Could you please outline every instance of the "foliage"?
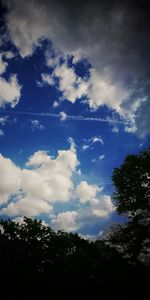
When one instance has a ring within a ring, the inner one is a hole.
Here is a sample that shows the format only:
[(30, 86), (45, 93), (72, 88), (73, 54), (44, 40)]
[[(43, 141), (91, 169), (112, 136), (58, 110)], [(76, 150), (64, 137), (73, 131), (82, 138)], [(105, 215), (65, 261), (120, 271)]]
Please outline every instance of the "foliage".
[(128, 155), (122, 165), (114, 170), (112, 178), (113, 182), (115, 186), (115, 192), (113, 197), (115, 201), (118, 214), (126, 214), (130, 217), (134, 217), (137, 213), (141, 211), (146, 210), (150, 211), (150, 150), (141, 152), (139, 155)]
[(137, 289), (137, 284), (145, 286), (148, 277), (150, 257), (150, 205), (149, 201), (150, 189), (150, 165), (149, 167), (150, 150), (139, 153), (139, 155), (129, 155), (121, 166), (115, 169), (113, 175), (113, 181), (115, 185), (114, 198), (118, 214), (127, 214), (129, 218), (129, 222), (125, 224), (115, 226), (109, 236), (104, 240), (99, 240), (95, 242), (90, 242), (82, 238), (77, 234), (60, 231), (55, 232), (50, 227), (43, 224), (41, 220), (32, 219), (24, 217), (22, 223), (17, 223), (10, 220), (0, 220), (0, 271), (3, 278), (8, 282), (9, 275), (11, 280), (17, 277), (21, 281), (24, 277), (26, 281), (41, 285), (44, 283), (48, 288), (57, 287), (85, 287), (98, 286), (101, 290), (106, 291), (108, 286), (119, 286), (123, 288), (129, 286)]
[(150, 265), (150, 150), (141, 152), (139, 155), (128, 155), (124, 162), (120, 167), (115, 169), (113, 175), (113, 181), (115, 185), (115, 189), (114, 198), (116, 205), (118, 214), (126, 214), (129, 218), (129, 222), (126, 224), (116, 226), (113, 230), (109, 237), (109, 243), (117, 248), (121, 251), (122, 255), (128, 259), (130, 263), (137, 265), (139, 264), (143, 265)]

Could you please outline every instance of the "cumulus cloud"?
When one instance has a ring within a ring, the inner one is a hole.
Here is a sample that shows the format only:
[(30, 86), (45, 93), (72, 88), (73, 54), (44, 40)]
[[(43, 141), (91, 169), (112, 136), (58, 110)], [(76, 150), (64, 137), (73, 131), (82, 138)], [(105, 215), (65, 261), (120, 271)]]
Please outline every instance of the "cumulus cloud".
[(88, 94), (88, 85), (86, 81), (87, 80), (82, 79), (81, 77), (77, 76), (73, 68), (69, 67), (68, 68), (67, 62), (64, 62), (64, 63), (56, 65), (51, 75), (46, 74), (42, 74), (42, 78), (44, 82), (46, 82), (50, 85), (54, 85), (55, 80), (58, 79), (58, 87), (61, 92), (62, 92), (63, 98), (63, 99), (67, 99), (69, 101), (73, 103), (78, 99)]
[(11, 160), (6, 158), (1, 155), (0, 156), (0, 178), (1, 176), (0, 185), (0, 203), (4, 203), (8, 201), (9, 197), (15, 194), (16, 194), (19, 189), (20, 185), (20, 170)]
[(69, 201), (72, 195), (73, 185), (72, 176), (78, 166), (78, 162), (75, 148), (72, 143), (69, 150), (62, 150), (58, 152), (58, 156), (54, 159), (48, 153), (44, 151), (38, 151), (33, 154), (29, 159), (26, 165), (29, 169), (21, 169), (16, 166), (12, 161), (0, 155), (0, 171), (2, 179), (0, 184), (0, 188), (1, 192), (0, 197), (1, 203), (5, 203), (6, 201), (14, 195), (16, 200), (11, 202), (7, 207), (3, 208), (1, 212), (13, 216), (20, 215), (24, 214), (28, 216), (34, 216), (40, 213), (49, 213), (52, 208), (52, 205), (56, 202), (64, 202)]
[[(90, 223), (107, 218), (113, 213), (114, 209), (110, 196), (106, 195), (101, 195), (103, 188), (93, 184), (89, 184), (85, 181), (82, 181), (75, 187), (73, 180), (73, 173), (79, 172), (77, 168), (79, 164), (77, 157), (75, 145), (73, 139), (69, 137), (69, 141), (71, 145), (69, 150), (60, 150), (55, 158), (51, 157), (47, 151), (37, 151), (31, 156), (26, 164), (26, 168), (19, 168), (10, 160), (0, 155), (0, 173), (1, 177), (0, 186), (0, 201), (3, 206), (0, 211), (1, 215), (7, 215), (13, 217), (19, 217), (24, 216), (34, 217), (41, 214), (45, 214), (50, 217), (51, 225), (54, 229), (61, 229), (69, 232), (71, 231), (75, 231)], [(56, 202), (66, 202), (74, 199), (78, 202), (77, 209), (65, 211), (54, 216), (53, 209)]]
[(15, 107), (19, 101), (21, 94), (21, 87), (18, 82), (17, 77), (16, 75), (11, 75), (10, 79), (7, 82), (4, 78), (0, 78), (0, 107), (2, 107), (6, 105), (6, 104), (12, 106), (10, 107)]
[(104, 195), (104, 196), (98, 199), (92, 199), (90, 205), (91, 203), (91, 208), (94, 215), (101, 218), (106, 218), (111, 213), (115, 210), (111, 200), (111, 197), (108, 195)]
[(5, 51), (7, 52), (1, 52), (0, 55), (0, 76), (1, 74), (0, 81), (0, 107), (4, 107), (7, 104), (11, 106), (11, 107), (15, 107), (17, 104), (20, 98), (21, 87), (18, 82), (17, 77), (15, 74), (11, 75), (9, 79), (10, 80), (7, 80), (1, 76), (5, 73), (8, 66), (8, 62), (5, 60), (11, 59), (14, 57), (13, 53), (9, 51)]
[(52, 86), (56, 83), (54, 81), (52, 77), (53, 76), (51, 76), (48, 74), (43, 73), (41, 74), (42, 80), (43, 82), (48, 84)]
[(95, 185), (89, 185), (86, 181), (82, 181), (77, 187), (76, 190), (76, 194), (78, 198), (79, 198), (81, 203), (84, 203), (88, 201), (92, 198), (95, 198), (97, 193), (102, 190), (99, 186)]
[(75, 211), (68, 211), (60, 213), (51, 221), (51, 226), (56, 230), (60, 229), (65, 231), (68, 232), (75, 231), (81, 227), (79, 226), (81, 225), (77, 224), (77, 220), (78, 213)]
[(0, 55), (0, 75), (4, 74), (8, 66), (8, 62), (5, 60), (11, 59), (15, 56), (14, 55), (11, 51), (4, 51), (6, 52), (1, 52)]
[[(105, 104), (111, 109), (115, 109), (123, 118), (128, 118), (128, 113), (132, 111), (132, 116), (135, 120), (135, 124), (138, 134), (140, 125), (139, 120), (144, 119), (145, 111), (141, 109), (139, 113), (137, 106), (133, 105), (136, 102), (140, 108), (142, 104), (141, 98), (148, 97), (148, 89), (149, 83), (148, 78), (150, 62), (149, 54), (150, 50), (148, 41), (149, 39), (149, 20), (147, 2), (144, 2), (142, 6), (138, 3), (134, 1), (127, 1), (123, 4), (122, 1), (105, 1), (105, 3), (96, 1), (81, 2), (75, 1), (68, 2), (55, 0), (47, 1), (36, 0), (30, 1), (7, 0), (4, 4), (8, 7), (8, 12), (6, 15), (6, 23), (10, 38), (15, 45), (19, 50), (22, 57), (32, 54), (36, 46), (39, 45), (42, 39), (47, 38), (63, 53), (74, 54), (73, 63), (76, 64), (79, 60), (84, 58), (88, 59), (92, 66), (89, 79), (88, 92), (86, 82), (83, 80), (80, 82), (71, 69), (64, 62), (60, 67), (59, 62), (58, 55), (50, 55), (46, 54), (47, 63), (51, 67), (55, 67), (53, 75), (59, 77), (59, 88), (62, 92), (64, 97), (73, 103), (79, 98), (86, 94), (88, 98), (89, 107), (96, 109), (100, 106)], [(143, 131), (143, 135), (147, 133), (147, 129)], [(141, 94), (141, 84), (144, 88)], [(128, 107), (123, 105), (128, 101)], [(150, 101), (147, 99), (148, 107)]]
[[(76, 188), (76, 195), (81, 203), (88, 204), (88, 209), (87, 207), (85, 211), (88, 210), (88, 214), (86, 211), (86, 215), (96, 216), (99, 217), (104, 218), (114, 211), (114, 206), (112, 202), (111, 197), (108, 195), (100, 195), (100, 192), (102, 192), (103, 188), (96, 185), (90, 184), (89, 184), (85, 181), (81, 181), (81, 182)], [(83, 211), (81, 210), (79, 214), (81, 219), (82, 219), (84, 214), (84, 209)]]
[(81, 224), (86, 222), (88, 221), (95, 220), (95, 218), (105, 218), (109, 216), (115, 210), (110, 196), (108, 195), (101, 195), (100, 192), (102, 192), (103, 188), (96, 185), (91, 185), (86, 182), (87, 181), (82, 181), (76, 188), (76, 195), (81, 203), (88, 204), (85, 208), (81, 208), (78, 213), (78, 219), (80, 220)]
[(75, 211), (75, 210), (71, 211), (67, 211), (60, 213), (52, 218), (51, 225), (54, 229), (59, 230), (57, 229), (63, 230), (68, 232), (77, 231), (77, 230), (87, 226), (88, 225), (97, 222), (99, 222), (109, 217), (114, 211), (115, 210), (110, 197), (111, 196), (105, 195), (98, 198), (91, 198), (88, 206), (81, 207)]
[(2, 213), (7, 215), (10, 216), (17, 216), (19, 215), (26, 216), (30, 217), (39, 215), (41, 213), (45, 213), (47, 214), (51, 212), (52, 206), (47, 203), (47, 202), (42, 200), (42, 199), (30, 197), (31, 196), (26, 196), (28, 197), (21, 197), (21, 199), (14, 203), (15, 202), (11, 202), (7, 207), (2, 209)]
[[(8, 104), (13, 107), (18, 103), (20, 96), (21, 87), (18, 82), (16, 75), (11, 75), (9, 80), (7, 80), (2, 77), (0, 77), (0, 107), (2, 107)], [(1, 52), (0, 55), (0, 75), (4, 75), (2, 74), (5, 73), (8, 66), (8, 62), (6, 60), (10, 59), (14, 57), (13, 53), (9, 51), (5, 51), (7, 52)], [(1, 121), (3, 119), (1, 118), (0, 118)]]
[(112, 79), (109, 73), (107, 74), (106, 72), (106, 75), (100, 72), (98, 72), (94, 69), (91, 69), (90, 74), (89, 83), (88, 81), (89, 85), (88, 101), (91, 108), (96, 109), (100, 106), (105, 105), (107, 105), (109, 108), (114, 109), (119, 113), (121, 112), (121, 106), (124, 101), (128, 98), (130, 94), (128, 90), (124, 88), (121, 84), (112, 82)]
[(111, 83), (111, 78), (109, 74), (104, 74), (97, 72), (94, 68), (90, 69), (90, 73), (89, 78), (82, 78), (76, 74), (75, 69), (67, 65), (67, 62), (56, 65), (51, 75), (49, 74), (42, 74), (42, 78), (43, 82), (45, 82), (50, 85), (54, 85), (56, 79), (58, 79), (58, 89), (62, 92), (63, 98), (73, 103), (78, 99), (86, 96), (87, 102), (92, 109), (96, 109), (100, 106), (105, 105), (112, 109), (115, 109), (118, 113), (123, 114), (123, 110), (121, 106), (129, 96), (129, 91), (125, 90), (119, 83), (118, 85)]

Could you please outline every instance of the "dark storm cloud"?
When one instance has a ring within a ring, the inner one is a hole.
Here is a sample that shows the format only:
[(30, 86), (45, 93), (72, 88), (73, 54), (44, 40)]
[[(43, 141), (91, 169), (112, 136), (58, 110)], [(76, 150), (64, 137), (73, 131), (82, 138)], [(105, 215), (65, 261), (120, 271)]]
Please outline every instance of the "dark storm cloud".
[[(29, 1), (7, 0), (7, 4), (9, 8), (6, 20), (8, 29), (11, 37), (13, 41), (23, 54), (23, 56), (28, 55), (41, 37), (45, 37), (49, 39), (61, 50), (67, 52), (79, 51), (82, 57), (86, 57), (95, 69), (101, 73), (107, 71), (111, 76), (113, 82), (120, 82), (124, 87), (132, 92), (128, 103), (133, 107), (134, 103), (139, 101), (139, 107), (142, 102), (139, 98), (141, 97), (141, 88), (142, 90), (142, 95), (147, 101), (145, 106), (149, 108), (149, 89), (146, 87), (149, 86), (150, 62), (150, 41), (149, 43), (150, 30), (149, 5), (147, 1), (75, 1), (60, 0), (50, 1), (37, 0)], [(140, 119), (145, 117), (145, 111), (143, 107), (138, 112), (137, 126), (140, 124)], [(146, 134), (149, 130), (149, 123), (145, 121), (145, 125), (143, 128)], [(22, 18), (18, 18), (20, 14)]]

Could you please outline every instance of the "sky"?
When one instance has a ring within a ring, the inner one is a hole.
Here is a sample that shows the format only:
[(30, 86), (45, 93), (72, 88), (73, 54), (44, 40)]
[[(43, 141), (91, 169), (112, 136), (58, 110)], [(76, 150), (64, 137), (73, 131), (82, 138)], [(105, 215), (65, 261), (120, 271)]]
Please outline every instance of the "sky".
[(55, 230), (60, 229), (69, 232), (77, 232), (81, 235), (91, 239), (100, 238), (112, 223), (124, 222), (124, 218), (117, 215), (112, 197), (114, 189), (111, 178), (114, 168), (120, 166), (128, 154), (136, 154), (150, 146), (150, 44), (149, 40), (150, 32), (150, 26), (149, 13), (147, 1), (104, 1), (28, 0), (6, 0), (0, 2), (1, 13), (0, 18), (0, 217), (19, 221), (24, 216), (41, 219)]

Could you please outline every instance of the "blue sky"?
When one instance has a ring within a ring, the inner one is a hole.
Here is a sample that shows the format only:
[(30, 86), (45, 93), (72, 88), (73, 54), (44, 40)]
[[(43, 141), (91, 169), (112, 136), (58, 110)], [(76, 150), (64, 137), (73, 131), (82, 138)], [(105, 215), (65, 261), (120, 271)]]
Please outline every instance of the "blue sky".
[[(127, 1), (125, 6), (120, 3), (112, 5), (97, 2), (71, 1), (69, 5), (66, 1), (23, 1), (2, 1), (0, 52), (0, 176), (0, 216), (19, 220), (24, 215), (31, 217), (41, 218), (55, 229), (62, 229), (66, 231), (75, 231), (94, 238), (100, 236), (112, 223), (125, 220), (116, 215), (113, 201), (111, 197), (114, 189), (111, 179), (113, 169), (122, 163), (127, 154), (136, 153), (149, 147), (149, 134), (150, 130), (149, 117), (149, 45), (147, 41), (148, 35), (145, 6), (141, 9), (137, 4), (132, 5)], [(141, 31), (137, 37), (137, 27), (141, 25)]]

